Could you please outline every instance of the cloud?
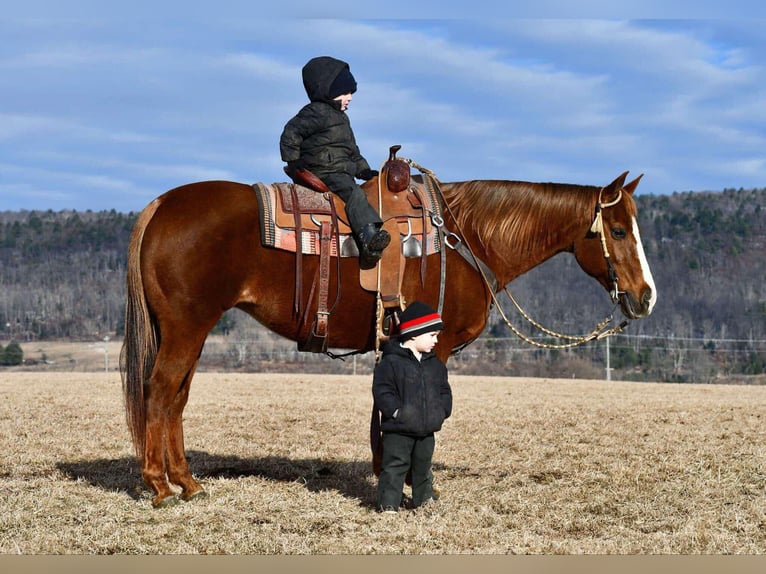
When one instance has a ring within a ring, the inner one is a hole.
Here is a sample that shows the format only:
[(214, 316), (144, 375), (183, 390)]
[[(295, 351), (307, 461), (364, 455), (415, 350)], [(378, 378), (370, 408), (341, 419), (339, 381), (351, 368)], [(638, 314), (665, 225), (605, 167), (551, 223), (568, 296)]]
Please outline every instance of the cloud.
[(261, 80), (267, 81), (276, 80), (288, 82), (300, 77), (301, 72), (300, 67), (287, 64), (279, 59), (256, 53), (242, 52), (229, 53), (215, 60), (212, 65), (221, 65), (250, 74)]
[[(204, 19), (195, 9), (165, 20), (134, 9), (95, 15), (5, 21), (0, 27), (4, 40), (0, 79), (4, 102), (0, 123), (0, 158), (17, 169), (3, 172), (5, 189), (21, 189), (25, 184), (70, 193), (73, 201), (142, 208), (145, 196), (195, 179), (284, 181), (277, 143), (284, 123), (306, 102), (299, 71), (308, 58), (325, 53), (348, 60), (360, 86), (348, 113), (363, 153), (373, 165), (384, 160), (392, 143), (404, 144), (403, 153), (447, 179), (490, 178), (599, 182), (627, 169), (647, 172), (645, 188), (658, 191), (764, 185), (766, 35), (763, 22), (686, 20), (620, 20), (471, 18), (466, 20), (276, 19), (224, 13)], [(138, 197), (140, 204), (130, 204), (126, 196)]]
[(116, 131), (83, 125), (76, 121), (60, 117), (40, 116), (21, 114), (0, 114), (0, 141), (34, 137), (44, 137), (49, 138), (57, 136), (65, 137), (70, 143), (79, 140), (86, 140), (98, 142), (144, 143), (158, 139), (154, 135), (130, 131)]

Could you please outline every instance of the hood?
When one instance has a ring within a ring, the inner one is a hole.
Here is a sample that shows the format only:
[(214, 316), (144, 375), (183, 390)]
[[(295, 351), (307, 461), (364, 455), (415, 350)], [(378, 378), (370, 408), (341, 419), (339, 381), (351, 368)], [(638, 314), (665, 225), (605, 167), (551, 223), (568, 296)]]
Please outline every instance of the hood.
[(349, 65), (345, 62), (328, 56), (322, 56), (311, 59), (302, 69), (303, 84), (310, 101), (327, 101), (333, 99), (329, 95), (330, 88), (334, 80), (343, 69), (349, 69)]

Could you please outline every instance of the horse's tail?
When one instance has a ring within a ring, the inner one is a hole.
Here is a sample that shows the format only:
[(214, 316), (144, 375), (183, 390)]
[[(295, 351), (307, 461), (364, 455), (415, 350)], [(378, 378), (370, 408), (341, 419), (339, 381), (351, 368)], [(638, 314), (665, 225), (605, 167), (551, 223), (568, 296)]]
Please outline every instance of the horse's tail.
[(146, 415), (144, 388), (150, 377), (156, 360), (158, 343), (157, 325), (148, 308), (141, 270), (141, 249), (145, 230), (160, 204), (160, 200), (156, 199), (139, 214), (131, 235), (127, 260), (127, 290), (125, 320), (125, 334), (120, 356), (120, 367), (127, 423), (132, 439), (136, 455), (139, 459), (143, 458), (146, 441), (145, 431)]

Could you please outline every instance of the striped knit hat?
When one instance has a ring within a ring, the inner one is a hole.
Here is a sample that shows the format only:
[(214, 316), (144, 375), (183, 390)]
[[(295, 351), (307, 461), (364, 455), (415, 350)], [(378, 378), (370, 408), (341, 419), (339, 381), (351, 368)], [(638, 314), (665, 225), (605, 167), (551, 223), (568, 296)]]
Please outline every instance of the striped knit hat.
[(438, 313), (425, 303), (418, 301), (413, 301), (399, 316), (400, 323), (399, 328), (399, 339), (404, 340), (413, 338), (425, 333), (443, 330), (442, 319)]

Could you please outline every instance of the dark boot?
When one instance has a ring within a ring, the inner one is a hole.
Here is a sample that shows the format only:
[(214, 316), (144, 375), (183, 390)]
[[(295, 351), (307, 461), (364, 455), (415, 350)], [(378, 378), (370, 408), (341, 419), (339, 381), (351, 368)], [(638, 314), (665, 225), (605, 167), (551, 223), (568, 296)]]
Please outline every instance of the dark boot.
[(360, 253), (359, 260), (361, 269), (370, 269), (375, 266), (382, 255), (382, 251), (387, 247), (390, 242), (390, 236), (388, 232), (379, 228), (375, 223), (370, 223), (363, 226), (359, 232), (357, 238)]

